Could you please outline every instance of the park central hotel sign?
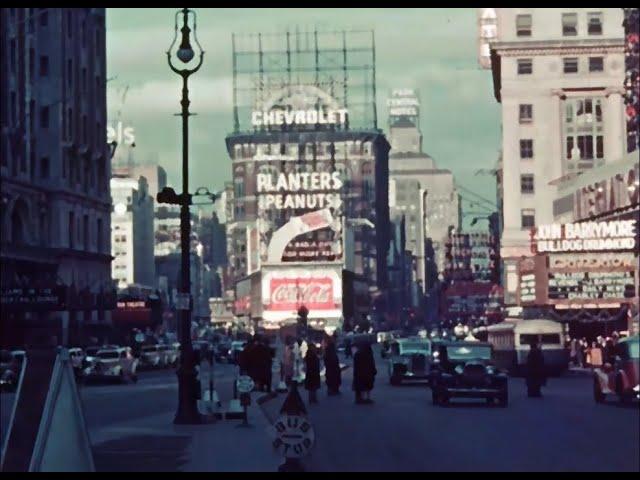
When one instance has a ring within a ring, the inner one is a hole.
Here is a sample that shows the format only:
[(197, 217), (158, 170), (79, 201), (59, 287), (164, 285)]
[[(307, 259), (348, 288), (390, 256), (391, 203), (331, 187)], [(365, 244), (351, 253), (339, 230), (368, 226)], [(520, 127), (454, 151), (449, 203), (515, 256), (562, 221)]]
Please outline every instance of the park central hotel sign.
[(617, 251), (627, 251), (634, 250), (637, 245), (637, 220), (618, 220), (616, 221), (589, 222), (543, 225), (537, 227), (533, 230), (532, 247), (534, 253)]

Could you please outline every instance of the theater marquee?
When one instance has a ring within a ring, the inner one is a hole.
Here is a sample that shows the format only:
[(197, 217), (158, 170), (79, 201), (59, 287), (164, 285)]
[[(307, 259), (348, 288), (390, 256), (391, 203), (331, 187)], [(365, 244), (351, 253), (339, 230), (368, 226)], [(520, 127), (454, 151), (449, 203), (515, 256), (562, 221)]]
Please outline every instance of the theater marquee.
[(637, 246), (637, 220), (618, 220), (617, 221), (587, 222), (563, 224), (540, 225), (533, 230), (532, 243), (532, 251), (536, 253), (557, 252), (633, 251)]

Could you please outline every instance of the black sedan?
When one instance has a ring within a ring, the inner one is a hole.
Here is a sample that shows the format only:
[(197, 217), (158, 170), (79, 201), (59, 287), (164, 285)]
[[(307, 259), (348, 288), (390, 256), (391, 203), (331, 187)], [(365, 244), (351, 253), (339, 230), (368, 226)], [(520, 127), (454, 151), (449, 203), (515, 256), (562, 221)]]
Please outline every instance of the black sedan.
[(506, 407), (508, 403), (508, 379), (507, 374), (493, 365), (491, 344), (482, 342), (451, 342), (438, 345), (437, 362), (434, 366), (431, 381), (433, 405), (445, 405), (453, 398), (485, 398), (488, 404), (497, 401), (500, 406)]

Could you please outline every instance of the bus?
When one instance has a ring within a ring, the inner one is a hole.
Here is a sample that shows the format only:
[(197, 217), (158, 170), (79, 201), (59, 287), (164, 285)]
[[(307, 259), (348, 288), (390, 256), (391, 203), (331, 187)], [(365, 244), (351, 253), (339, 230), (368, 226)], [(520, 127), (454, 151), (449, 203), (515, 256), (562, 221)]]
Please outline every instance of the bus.
[(507, 319), (503, 322), (487, 327), (488, 341), (493, 345), (496, 364), (502, 368), (508, 369), (512, 374), (517, 375), (524, 373), (530, 345), (535, 339), (540, 347), (544, 356), (546, 371), (551, 375), (559, 375), (568, 369), (569, 353), (563, 342), (563, 327), (561, 323), (546, 319)]

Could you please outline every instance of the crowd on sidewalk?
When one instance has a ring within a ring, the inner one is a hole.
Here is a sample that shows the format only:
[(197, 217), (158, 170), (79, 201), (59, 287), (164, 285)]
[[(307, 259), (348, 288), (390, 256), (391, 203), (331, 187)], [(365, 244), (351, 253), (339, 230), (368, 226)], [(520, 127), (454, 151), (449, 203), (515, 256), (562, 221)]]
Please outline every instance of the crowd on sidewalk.
[(613, 364), (615, 357), (616, 345), (620, 338), (618, 332), (614, 331), (610, 337), (598, 336), (595, 341), (589, 342), (584, 337), (579, 339), (575, 338), (570, 339), (567, 346), (569, 350), (570, 360), (570, 365), (576, 368), (585, 368), (600, 367), (605, 363), (609, 363)]

